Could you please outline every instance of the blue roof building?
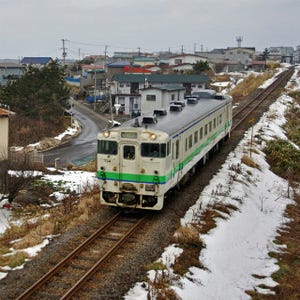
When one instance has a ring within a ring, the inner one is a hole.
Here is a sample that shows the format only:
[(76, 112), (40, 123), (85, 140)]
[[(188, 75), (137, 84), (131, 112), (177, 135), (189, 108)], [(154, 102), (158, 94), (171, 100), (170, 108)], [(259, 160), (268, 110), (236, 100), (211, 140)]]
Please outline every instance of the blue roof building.
[(53, 61), (51, 57), (23, 57), (22, 61), (21, 59), (21, 64), (24, 65), (29, 65), (44, 66), (48, 64)]

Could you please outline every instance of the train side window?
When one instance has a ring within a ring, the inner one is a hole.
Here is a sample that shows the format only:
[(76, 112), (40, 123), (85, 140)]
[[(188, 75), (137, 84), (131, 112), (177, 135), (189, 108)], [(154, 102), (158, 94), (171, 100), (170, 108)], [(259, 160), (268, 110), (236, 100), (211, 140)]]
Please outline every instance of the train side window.
[(216, 126), (216, 118), (214, 118), (213, 123), (213, 127), (215, 130)]
[(194, 134), (194, 144), (197, 144), (198, 142), (198, 132), (197, 130)]
[(170, 140), (167, 144), (167, 156), (169, 156), (170, 152), (171, 142)]
[(193, 137), (191, 134), (189, 137), (189, 148), (191, 148), (193, 144)]
[(186, 137), (185, 142), (185, 151), (189, 150), (188, 149), (188, 139)]
[(203, 137), (203, 127), (201, 127), (200, 130), (200, 141)]
[(117, 155), (118, 151), (118, 145), (116, 141), (103, 140), (99, 140), (98, 143), (98, 153), (102, 154)]
[(219, 117), (220, 119), (220, 125), (222, 122), (222, 115), (221, 113)]
[(179, 140), (176, 140), (176, 159), (180, 158), (179, 157)]
[(135, 147), (133, 146), (125, 145), (123, 148), (123, 158), (129, 160), (134, 160), (135, 158)]
[(174, 149), (175, 147), (173, 142), (172, 144), (172, 158), (174, 161), (175, 154), (175, 150)]
[(206, 136), (208, 132), (208, 124), (205, 125), (204, 135)]
[(144, 157), (166, 157), (166, 144), (150, 143), (142, 143), (141, 146), (141, 155)]
[(212, 121), (210, 121), (209, 124), (209, 132), (213, 131), (212, 130)]

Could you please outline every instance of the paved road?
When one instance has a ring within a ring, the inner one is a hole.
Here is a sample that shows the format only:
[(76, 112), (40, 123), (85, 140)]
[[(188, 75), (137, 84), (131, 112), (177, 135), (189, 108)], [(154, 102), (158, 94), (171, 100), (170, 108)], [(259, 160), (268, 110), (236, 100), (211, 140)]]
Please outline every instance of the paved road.
[(96, 153), (97, 139), (97, 135), (100, 130), (104, 128), (107, 121), (104, 117), (98, 114), (91, 110), (84, 104), (79, 103), (74, 100), (74, 106), (72, 109), (75, 118), (80, 122), (82, 126), (82, 130), (80, 134), (76, 137), (58, 147), (44, 152), (44, 162), (45, 166), (55, 166), (55, 160), (57, 163), (59, 168), (64, 168), (70, 163), (77, 166), (85, 163), (95, 158)]

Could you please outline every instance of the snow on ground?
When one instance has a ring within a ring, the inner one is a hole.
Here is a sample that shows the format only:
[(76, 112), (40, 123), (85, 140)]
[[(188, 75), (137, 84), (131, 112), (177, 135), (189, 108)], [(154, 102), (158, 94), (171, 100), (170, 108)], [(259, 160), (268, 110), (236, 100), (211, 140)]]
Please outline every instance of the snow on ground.
[[(64, 191), (69, 190), (79, 194), (93, 187), (97, 182), (95, 172), (73, 171), (62, 171), (61, 174), (55, 175), (46, 174), (40, 179), (51, 181), (60, 185)], [(1, 209), (4, 204), (7, 203), (7, 199), (5, 199), (0, 202), (0, 234), (4, 232), (7, 228), (9, 226), (11, 211), (6, 209)], [(22, 251), (26, 252), (31, 257), (36, 256), (45, 246), (49, 244), (49, 240), (51, 240), (51, 236), (46, 236), (42, 243), (33, 247), (22, 249)], [(61, 192), (56, 192), (55, 196), (58, 200), (62, 200), (66, 195), (65, 193)], [(23, 268), (23, 265), (16, 268), (12, 269), (7, 266), (5, 267), (1, 267), (2, 270), (7, 271)], [(0, 272), (0, 280), (7, 276), (7, 272)], [(34, 175), (41, 175), (40, 171), (35, 173)], [(7, 255), (11, 255), (15, 253), (15, 249), (13, 251)], [(0, 199), (5, 196), (0, 194)], [(13, 222), (15, 226), (19, 223)]]
[[(227, 219), (218, 219), (217, 226), (207, 234), (201, 236), (206, 246), (201, 252), (199, 259), (207, 269), (191, 267), (187, 275), (178, 280), (174, 280), (172, 287), (182, 299), (212, 300), (231, 299), (252, 299), (244, 291), (255, 289), (263, 293), (272, 293), (267, 289), (262, 289), (259, 285), (274, 286), (278, 284), (270, 277), (278, 268), (276, 261), (267, 254), (271, 251), (280, 251), (285, 247), (273, 243), (276, 236), (276, 232), (287, 220), (283, 215), (286, 205), (293, 201), (287, 197), (288, 186), (287, 182), (270, 171), (269, 167), (261, 150), (265, 143), (255, 147), (257, 151), (251, 153), (251, 158), (259, 165), (259, 169), (249, 167), (240, 161), (244, 154), (250, 156), (249, 143), (252, 134), (261, 141), (276, 136), (286, 138), (284, 131), (281, 127), (285, 121), (283, 113), (292, 100), (286, 95), (282, 95), (270, 108), (269, 112), (265, 114), (252, 130), (249, 130), (234, 152), (230, 154), (222, 167), (203, 191), (196, 204), (189, 209), (181, 221), (182, 225), (188, 225), (197, 219), (196, 213), (215, 201), (234, 205), (239, 208)], [(147, 299), (147, 284), (138, 283), (127, 293), (125, 300)], [(169, 274), (172, 274), (172, 267), (169, 262), (174, 261), (174, 257), (181, 252), (174, 252), (175, 245), (169, 245), (159, 260), (167, 265)], [(154, 279), (155, 270), (148, 273), (149, 279)], [(295, 83), (295, 75), (291, 79)]]

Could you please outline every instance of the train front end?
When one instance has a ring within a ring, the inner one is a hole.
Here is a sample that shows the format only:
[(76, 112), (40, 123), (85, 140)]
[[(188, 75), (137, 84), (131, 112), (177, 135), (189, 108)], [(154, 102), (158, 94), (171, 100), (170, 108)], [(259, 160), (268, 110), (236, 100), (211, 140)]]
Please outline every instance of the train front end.
[(156, 130), (148, 130), (145, 128), (125, 128), (119, 127), (101, 132), (98, 136), (97, 159), (97, 176), (99, 180), (100, 194), (100, 202), (105, 205), (152, 210), (160, 210), (163, 206), (165, 193), (169, 189), (167, 181), (167, 175), (171, 166), (170, 149), (170, 143), (166, 134)]

